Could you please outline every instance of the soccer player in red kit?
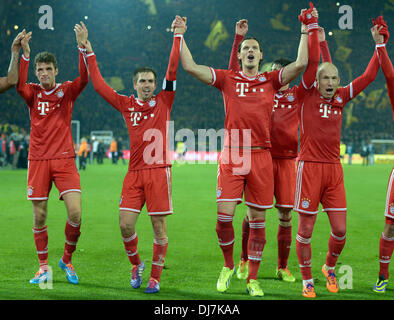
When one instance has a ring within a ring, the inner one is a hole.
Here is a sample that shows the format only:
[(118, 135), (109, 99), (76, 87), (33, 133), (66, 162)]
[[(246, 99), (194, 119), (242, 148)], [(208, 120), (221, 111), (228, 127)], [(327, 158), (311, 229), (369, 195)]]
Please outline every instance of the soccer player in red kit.
[[(379, 258), (380, 268), (378, 278), (374, 287), (373, 291), (380, 293), (384, 293), (388, 284), (389, 274), (389, 266), (394, 247), (394, 168), (393, 168), (390, 175), (387, 190), (385, 210), (385, 226), (380, 238), (379, 249)], [(394, 68), (389, 57), (386, 49), (386, 45), (389, 35), (386, 23), (381, 15), (375, 20), (373, 22), (374, 26), (378, 26), (379, 35), (377, 47), (378, 56), (383, 73), (386, 79), (388, 93), (393, 111), (393, 122), (394, 120)]]
[(183, 36), (186, 26), (181, 17), (176, 17), (173, 23), (178, 20), (177, 27), (174, 31), (173, 44), (166, 74), (163, 84), (163, 89), (159, 94), (153, 95), (156, 88), (156, 74), (153, 69), (146, 67), (135, 70), (133, 78), (133, 84), (137, 94), (129, 97), (119, 94), (106, 84), (98, 68), (95, 55), (88, 40), (86, 45), (89, 70), (94, 88), (109, 104), (122, 113), (128, 128), (130, 143), (130, 158), (128, 172), (124, 180), (119, 206), (120, 218), (120, 227), (126, 253), (132, 265), (131, 274), (131, 285), (135, 290), (142, 285), (142, 273), (146, 266), (141, 260), (137, 249), (138, 237), (135, 229), (136, 223), (142, 208), (146, 202), (148, 214), (151, 218), (154, 234), (152, 267), (146, 293), (157, 293), (160, 289), (160, 279), (168, 245), (168, 239), (166, 231), (166, 217), (173, 213), (171, 189), (171, 175), (167, 133), (171, 110), (175, 95), (176, 83), (176, 75)]
[[(278, 266), (276, 272), (277, 277), (287, 282), (293, 282), (296, 280), (288, 268), (287, 265), (292, 239), (291, 209), (293, 209), (296, 174), (296, 159), (298, 152), (298, 105), (296, 93), (297, 85), (290, 88), (288, 84), (281, 88), (275, 94), (271, 125), (271, 151), (274, 173), (274, 194), (276, 202), (274, 206), (278, 209), (279, 225), (277, 236), (278, 250)], [(242, 225), (242, 245), (241, 260), (236, 271), (238, 279), (246, 279), (248, 275), (249, 265), (247, 250), (247, 245), (249, 234), (249, 224), (247, 214)], [(239, 64), (237, 58), (237, 49), (240, 43), (244, 38), (248, 30), (247, 19), (237, 21), (236, 27), (236, 31), (231, 54), (229, 68), (230, 69), (239, 71)], [(319, 40), (323, 61), (327, 61), (331, 62), (331, 58), (325, 38), (325, 33), (323, 28), (319, 27)], [(286, 59), (277, 59), (272, 63), (271, 70), (279, 70), (292, 62)], [(301, 37), (307, 37), (308, 31), (307, 27), (301, 23)], [(302, 45), (308, 46), (308, 42), (306, 39)], [(307, 63), (307, 56), (306, 58), (305, 67)]]
[(19, 80), (17, 87), (17, 91), (25, 101), (29, 109), (31, 125), (27, 190), (27, 199), (32, 201), (34, 218), (33, 233), (40, 266), (38, 271), (30, 283), (41, 283), (50, 279), (51, 275), (48, 269), (48, 236), (46, 223), (48, 198), (53, 182), (59, 191), (59, 198), (65, 202), (68, 217), (65, 229), (65, 242), (64, 253), (59, 262), (59, 267), (66, 272), (66, 279), (75, 285), (79, 281), (71, 261), (72, 254), (75, 250), (80, 235), (81, 213), (81, 195), (80, 178), (75, 163), (75, 155), (71, 131), (72, 110), (76, 99), (88, 83), (88, 77), (87, 68), (84, 61), (84, 52), (81, 46), (82, 39), (86, 36), (77, 24), (74, 29), (79, 49), (79, 76), (72, 81), (67, 81), (63, 83), (56, 83), (55, 78), (58, 73), (56, 58), (53, 54), (46, 52), (40, 52), (35, 56), (34, 69), (40, 84), (26, 83), (30, 58), (30, 48), (29, 43), (31, 32), (26, 34), (21, 41), (23, 53), (20, 63)]
[(331, 233), (328, 246), (328, 251), (322, 271), (327, 280), (326, 287), (331, 292), (338, 292), (338, 286), (335, 274), (335, 266), (338, 258), (345, 244), (346, 238), (346, 201), (342, 166), (340, 162), (340, 141), (341, 125), (344, 105), (361, 92), (375, 79), (379, 66), (379, 61), (375, 52), (365, 72), (345, 87), (339, 89), (339, 77), (337, 68), (331, 63), (325, 62), (319, 65), (320, 49), (318, 42), (318, 31), (313, 31), (309, 47), (309, 63), (297, 91), (300, 121), (300, 151), (297, 172), (294, 209), (299, 213), (299, 221), (296, 239), (296, 249), (303, 280), (303, 296), (313, 299), (316, 295), (311, 270), (311, 237), (318, 210), (319, 202), (323, 207), (323, 211), (327, 212), (331, 228)]
[(265, 210), (273, 207), (273, 174), (272, 161), (269, 149), (271, 145), (270, 138), (271, 116), (275, 92), (298, 76), (303, 70), (305, 66), (299, 63), (301, 58), (297, 58), (297, 61), (281, 69), (270, 72), (260, 73), (259, 69), (263, 56), (259, 41), (253, 38), (246, 38), (240, 44), (237, 57), (241, 65), (241, 71), (215, 69), (207, 66), (196, 64), (185, 42), (183, 44), (181, 59), (184, 69), (201, 81), (217, 88), (222, 92), (225, 108), (225, 135), (223, 148), (219, 162), (218, 171), (217, 198), (217, 219), (216, 230), (220, 247), (223, 253), (225, 265), (222, 269), (217, 282), (217, 290), (224, 293), (229, 287), (231, 279), (236, 269), (234, 265), (233, 254), (234, 235), (233, 218), (237, 204), (241, 203), (243, 195), (248, 209), (250, 232), (248, 243), (249, 274), (247, 281), (247, 290), (251, 296), (263, 296), (264, 294), (257, 280), (257, 274), (260, 264), (265, 243)]

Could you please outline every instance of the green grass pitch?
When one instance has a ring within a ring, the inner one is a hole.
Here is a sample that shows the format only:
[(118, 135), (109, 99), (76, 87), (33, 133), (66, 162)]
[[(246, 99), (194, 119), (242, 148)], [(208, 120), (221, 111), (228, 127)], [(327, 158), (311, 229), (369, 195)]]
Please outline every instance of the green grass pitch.
[[(293, 241), (289, 259), (289, 268), (298, 280), (294, 283), (283, 283), (275, 278), (277, 255), (276, 233), (279, 226), (276, 209), (267, 210), (266, 229), (267, 243), (265, 247), (258, 277), (265, 294), (264, 298), (251, 298), (246, 292), (246, 282), (234, 278), (227, 293), (221, 294), (216, 291), (216, 283), (223, 261), (215, 230), (216, 222), (216, 182), (217, 166), (213, 164), (187, 164), (173, 167), (172, 171), (174, 215), (167, 217), (169, 245), (161, 281), (161, 290), (159, 294), (147, 295), (144, 291), (149, 277), (152, 254), (153, 235), (150, 220), (144, 208), (137, 225), (140, 256), (147, 266), (143, 276), (143, 286), (135, 291), (130, 285), (130, 265), (124, 250), (118, 223), (118, 203), (127, 165), (113, 165), (108, 162), (103, 165), (88, 165), (87, 170), (81, 172), (82, 196), (82, 234), (72, 260), (81, 282), (77, 285), (69, 285), (57, 262), (63, 254), (66, 213), (64, 203), (58, 200), (58, 190), (53, 186), (48, 205), (49, 263), (53, 270), (53, 280), (52, 289), (42, 289), (38, 286), (29, 284), (28, 280), (33, 277), (38, 268), (38, 264), (32, 232), (32, 210), (30, 202), (26, 198), (26, 170), (11, 171), (7, 170), (0, 171), (0, 300), (48, 299), (53, 300), (95, 299), (122, 300), (252, 300), (301, 299), (302, 283), (295, 248), (295, 237), (298, 223), (297, 214), (293, 212)], [(325, 287), (325, 280), (321, 273), (321, 266), (325, 261), (330, 230), (326, 213), (319, 212), (312, 239), (312, 271), (315, 281), (316, 299), (327, 300), (353, 300), (394, 299), (394, 283), (389, 284), (386, 294), (373, 293), (372, 288), (377, 278), (379, 267), (378, 258), (379, 240), (384, 224), (384, 210), (387, 184), (392, 165), (377, 165), (368, 167), (344, 165), (344, 171), (348, 205), (347, 242), (338, 262), (336, 273), (344, 288), (337, 294), (330, 294)], [(245, 204), (240, 204), (237, 209), (234, 221), (236, 240), (234, 251), (235, 263), (239, 262), (242, 219), (246, 211)]]

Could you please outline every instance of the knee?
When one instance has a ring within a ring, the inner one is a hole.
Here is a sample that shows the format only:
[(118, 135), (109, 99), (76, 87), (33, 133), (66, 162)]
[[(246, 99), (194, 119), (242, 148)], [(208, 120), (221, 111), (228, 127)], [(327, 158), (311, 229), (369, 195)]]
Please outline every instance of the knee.
[(344, 226), (342, 227), (336, 227), (334, 230), (334, 227), (331, 231), (332, 236), (338, 240), (344, 240), (346, 235), (346, 227)]
[(79, 206), (73, 206), (68, 209), (68, 218), (72, 223), (79, 224), (81, 221), (81, 207)]
[(124, 237), (128, 237), (135, 233), (135, 226), (126, 219), (122, 219), (122, 217), (120, 217), (119, 222), (119, 224), (122, 236)]
[(159, 216), (155, 217), (152, 217), (152, 225), (155, 239), (165, 238), (167, 236), (166, 233), (166, 216)]
[(46, 202), (33, 202), (33, 208), (34, 222), (34, 226), (37, 227), (42, 227), (44, 226), (46, 222), (47, 212), (47, 207)]
[(288, 227), (292, 225), (291, 221), (292, 217), (291, 209), (289, 208), (280, 208), (282, 209), (278, 209), (278, 212), (279, 224), (284, 227)]

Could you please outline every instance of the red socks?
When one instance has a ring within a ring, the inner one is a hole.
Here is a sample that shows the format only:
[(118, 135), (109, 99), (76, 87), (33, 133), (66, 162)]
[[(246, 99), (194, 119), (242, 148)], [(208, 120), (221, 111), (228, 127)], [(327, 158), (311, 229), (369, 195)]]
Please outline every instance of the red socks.
[(154, 239), (153, 252), (152, 267), (150, 276), (160, 282), (161, 273), (164, 266), (165, 258), (168, 245), (168, 238), (166, 237), (167, 238), (158, 239)]
[(42, 227), (44, 228), (33, 228), (34, 239), (38, 257), (40, 266), (40, 269), (46, 271), (48, 270), (48, 262), (47, 264), (48, 256), (48, 239), (47, 226)]
[(248, 259), (247, 246), (248, 248), (249, 234), (250, 229), (249, 226), (249, 222), (246, 217), (243, 219), (242, 228), (242, 247), (241, 258), (243, 261), (247, 261)]
[(285, 227), (281, 225), (279, 225), (277, 237), (278, 245), (278, 267), (279, 269), (283, 269), (287, 268), (288, 259), (290, 251), (292, 240), (292, 226), (289, 226)]
[(222, 251), (224, 257), (225, 263), (225, 267), (232, 269), (234, 268), (233, 252), (234, 238), (233, 217), (234, 216), (218, 212), (217, 220), (216, 231), (218, 237), (219, 245)]
[(331, 234), (329, 240), (329, 246), (327, 255), (326, 260), (326, 265), (329, 267), (335, 267), (336, 263), (341, 252), (344, 247), (346, 241), (346, 237), (345, 235), (341, 236), (342, 237), (337, 236), (331, 232)]
[(141, 262), (137, 249), (138, 242), (138, 238), (137, 233), (134, 233), (133, 235), (127, 238), (122, 238), (124, 244), (125, 250), (129, 260), (132, 265), (139, 265)]
[(62, 261), (66, 264), (72, 263), (71, 262), (71, 258), (73, 253), (76, 249), (76, 247), (80, 234), (80, 223), (78, 224), (72, 222), (68, 220), (67, 221), (65, 229), (65, 242), (64, 253), (62, 259)]
[(249, 227), (250, 229), (248, 245), (249, 274), (247, 281), (249, 283), (250, 279), (256, 280), (258, 271), (262, 257), (263, 250), (266, 242), (265, 233), (265, 220), (254, 220), (249, 222)]
[(380, 240), (379, 251), (379, 257), (380, 267), (379, 276), (383, 275), (385, 279), (389, 279), (389, 266), (394, 247), (394, 238), (389, 238), (387, 237), (382, 233)]

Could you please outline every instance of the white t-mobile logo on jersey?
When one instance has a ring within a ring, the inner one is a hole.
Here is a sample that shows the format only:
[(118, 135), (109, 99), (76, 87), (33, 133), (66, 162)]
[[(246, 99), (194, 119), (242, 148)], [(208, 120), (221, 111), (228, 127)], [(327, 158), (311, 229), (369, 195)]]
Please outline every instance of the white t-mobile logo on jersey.
[(49, 110), (49, 102), (38, 102), (38, 107), (37, 109), (42, 112), (40, 112), (40, 115), (46, 115), (45, 111), (48, 112)]
[(327, 115), (331, 114), (331, 106), (326, 104), (320, 104), (320, 108), (319, 112), (324, 114), (320, 117), (325, 118), (329, 118), (329, 116)]
[(246, 97), (245, 92), (246, 92), (250, 91), (248, 90), (249, 84), (247, 83), (236, 83), (236, 91), (237, 93), (240, 92), (239, 97)]

